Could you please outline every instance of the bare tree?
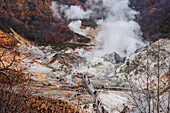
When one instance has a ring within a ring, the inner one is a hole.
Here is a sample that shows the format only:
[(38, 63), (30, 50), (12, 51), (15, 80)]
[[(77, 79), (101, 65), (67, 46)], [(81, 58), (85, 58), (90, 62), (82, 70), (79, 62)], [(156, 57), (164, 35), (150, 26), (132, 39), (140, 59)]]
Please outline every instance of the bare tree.
[[(19, 52), (17, 47), (14, 47), (17, 45), (12, 43), (16, 42), (15, 41), (11, 39), (10, 35), (7, 35), (1, 31), (0, 52), (0, 112), (4, 113), (8, 112), (21, 112), (21, 109), (20, 109), (23, 103), (28, 99), (29, 99), (30, 95), (28, 92), (28, 88), (26, 88), (28, 78), (27, 74), (23, 72), (25, 70), (24, 66), (21, 65), (23, 59), (21, 56), (20, 52)], [(27, 98), (24, 98), (20, 95), (27, 95)]]
[[(169, 74), (167, 74), (170, 70), (165, 64), (165, 59), (167, 59), (166, 62), (169, 62), (170, 64), (170, 58), (169, 60), (170, 53), (163, 48), (162, 47), (161, 43), (165, 43), (157, 41), (157, 43), (153, 44), (150, 48), (149, 45), (143, 54), (139, 54), (139, 56), (144, 57), (142, 58), (146, 57), (146, 61), (145, 63), (144, 59), (140, 60), (140, 61), (136, 67), (135, 72), (133, 69), (134, 73), (134, 76), (136, 72), (137, 73), (141, 75), (137, 78), (130, 74), (132, 71), (133, 70), (129, 70), (127, 80), (131, 89), (130, 94), (129, 92), (130, 99), (129, 99), (132, 104), (133, 105), (134, 105), (136, 110), (138, 110), (138, 112), (145, 113), (157, 112), (158, 113), (162, 111), (163, 112), (169, 112), (169, 84)], [(127, 63), (127, 67), (132, 68), (130, 67), (135, 64), (131, 63)], [(168, 95), (164, 96), (164, 94), (167, 94), (168, 92)], [(152, 64), (153, 62), (157, 64)], [(167, 108), (163, 107), (166, 106)], [(145, 56), (144, 54), (145, 52)]]

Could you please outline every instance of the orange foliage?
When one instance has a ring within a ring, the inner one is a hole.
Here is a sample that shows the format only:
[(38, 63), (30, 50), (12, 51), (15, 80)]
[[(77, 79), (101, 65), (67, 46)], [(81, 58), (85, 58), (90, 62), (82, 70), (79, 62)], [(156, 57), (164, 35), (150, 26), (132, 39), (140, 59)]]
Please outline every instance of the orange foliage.
[(17, 41), (13, 39), (9, 36), (5, 34), (1, 31), (0, 32), (0, 47), (11, 48), (9, 47), (13, 48), (15, 45), (16, 47)]
[(81, 81), (82, 85), (84, 85), (84, 81), (83, 80)]
[(157, 9), (158, 8), (153, 8), (148, 12), (152, 13), (156, 11)]
[(79, 88), (80, 87), (80, 83), (79, 82), (77, 87)]
[(70, 96), (67, 92), (66, 97), (70, 98)]
[(20, 57), (20, 52), (19, 52), (15, 49), (17, 48), (13, 49), (17, 44), (17, 42), (11, 35), (3, 33), (4, 32), (0, 31), (0, 47), (4, 47), (2, 48), (0, 48), (0, 70), (1, 68), (0, 76), (1, 74), (0, 79), (0, 83), (7, 84), (10, 86), (12, 86), (16, 84), (19, 84), (24, 82), (27, 76), (23, 71), (25, 68), (23, 68), (20, 64), (21, 60), (22, 61)]

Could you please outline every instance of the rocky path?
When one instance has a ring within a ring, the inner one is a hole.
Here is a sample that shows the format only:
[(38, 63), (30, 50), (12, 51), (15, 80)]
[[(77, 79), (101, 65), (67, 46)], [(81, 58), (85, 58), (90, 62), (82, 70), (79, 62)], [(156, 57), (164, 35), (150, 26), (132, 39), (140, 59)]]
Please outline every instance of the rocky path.
[(84, 87), (86, 88), (90, 95), (91, 94), (93, 99), (93, 103), (94, 103), (97, 113), (104, 113), (104, 108), (101, 103), (102, 103), (99, 97), (98, 96), (97, 90), (95, 90), (92, 84), (91, 84), (89, 79), (87, 75), (78, 76), (80, 75), (76, 76), (80, 78), (81, 77), (84, 83)]

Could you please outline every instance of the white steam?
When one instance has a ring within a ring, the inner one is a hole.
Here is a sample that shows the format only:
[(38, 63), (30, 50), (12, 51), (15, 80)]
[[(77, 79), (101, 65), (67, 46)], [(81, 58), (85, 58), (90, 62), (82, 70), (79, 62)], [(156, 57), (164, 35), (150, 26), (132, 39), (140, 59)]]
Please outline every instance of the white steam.
[(96, 21), (98, 25), (99, 33), (96, 39), (102, 45), (102, 49), (95, 49), (93, 52), (95, 56), (101, 56), (107, 53), (110, 53), (114, 51), (121, 55), (122, 56), (127, 56), (131, 53), (135, 52), (135, 50), (143, 46), (144, 45), (142, 41), (140, 40), (141, 38), (142, 32), (140, 31), (140, 27), (138, 23), (134, 21), (135, 17), (138, 13), (130, 8), (129, 5), (129, 0), (88, 0), (86, 4), (86, 5), (90, 6), (90, 9), (86, 10), (86, 11), (81, 8), (81, 6), (77, 6), (73, 5), (73, 6), (64, 5), (60, 5), (56, 2), (52, 2), (51, 8), (55, 17), (61, 18), (63, 16), (60, 14), (64, 14), (63, 18), (65, 16), (68, 20), (72, 19), (76, 19), (76, 21), (72, 21), (69, 25), (69, 28), (73, 31), (80, 34), (85, 36), (86, 33), (80, 29), (81, 24), (81, 20), (78, 19), (86, 19), (93, 18), (97, 15), (101, 17), (102, 15), (102, 19)]
[(73, 21), (67, 26), (71, 29), (70, 30), (74, 31), (74, 32), (79, 34), (85, 36), (87, 35), (87, 31), (91, 30), (90, 29), (88, 26), (86, 29), (80, 29), (82, 21), (80, 20), (76, 20), (78, 21)]
[(74, 5), (70, 6), (66, 5), (62, 5), (55, 1), (53, 1), (52, 0), (51, 5), (50, 7), (53, 13), (53, 16), (58, 18), (62, 18), (62, 15), (68, 19), (68, 20), (71, 19), (89, 19), (90, 16), (92, 12), (91, 10), (83, 10), (81, 6), (76, 6)]
[(141, 35), (143, 33), (141, 33), (139, 24), (138, 23), (134, 21), (136, 13), (137, 15), (138, 13), (137, 12), (133, 10), (128, 6), (129, 2), (129, 0), (103, 0), (103, 6), (101, 6), (106, 8), (104, 13), (105, 17), (105, 19), (99, 20), (97, 21), (99, 26), (97, 27), (101, 30), (100, 31), (96, 39), (100, 42), (102, 43), (102, 49), (98, 50), (95, 50), (94, 53), (98, 55), (103, 55), (114, 51), (121, 55), (122, 56), (126, 56), (130, 54), (131, 53), (135, 52), (135, 50), (143, 46), (143, 44), (141, 40), (140, 41)]
[(50, 9), (51, 9), (53, 13), (53, 17), (61, 18), (60, 11), (59, 12), (60, 8), (59, 10), (60, 6), (57, 2), (52, 1), (51, 4)]
[(88, 19), (90, 16), (92, 12), (91, 10), (84, 11), (80, 6), (71, 6), (69, 9), (65, 10), (65, 17), (68, 19)]

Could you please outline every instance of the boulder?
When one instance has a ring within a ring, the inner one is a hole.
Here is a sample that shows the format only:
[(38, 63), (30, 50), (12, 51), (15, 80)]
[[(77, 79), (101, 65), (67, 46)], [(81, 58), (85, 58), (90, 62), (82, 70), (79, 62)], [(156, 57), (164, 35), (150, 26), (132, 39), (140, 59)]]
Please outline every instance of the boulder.
[(115, 64), (124, 63), (126, 58), (125, 57), (121, 57), (120, 55), (115, 52), (107, 54), (102, 57), (103, 58), (108, 61), (109, 61), (113, 64)]

